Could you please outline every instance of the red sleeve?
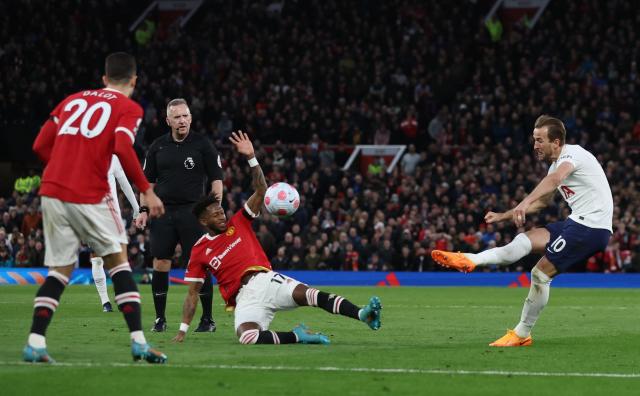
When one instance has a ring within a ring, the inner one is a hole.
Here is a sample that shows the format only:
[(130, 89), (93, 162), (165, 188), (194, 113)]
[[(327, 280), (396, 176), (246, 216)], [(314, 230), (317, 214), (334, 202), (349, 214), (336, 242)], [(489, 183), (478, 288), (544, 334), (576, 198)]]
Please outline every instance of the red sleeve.
[(133, 148), (133, 144), (135, 140), (135, 135), (142, 119), (143, 112), (141, 107), (131, 100), (126, 106), (122, 116), (121, 116), (115, 129), (115, 147), (114, 152), (118, 157), (121, 163), (123, 169), (129, 180), (133, 182), (140, 192), (147, 191), (150, 186), (144, 174), (139, 162), (136, 154)]
[(39, 133), (34, 141), (32, 149), (42, 162), (46, 165), (49, 161), (55, 140), (57, 130), (57, 126), (52, 119), (48, 119), (41, 128)]
[(50, 118), (44, 123), (39, 132), (39, 133), (34, 142), (32, 148), (35, 153), (46, 166), (50, 158), (57, 132), (61, 108), (64, 101), (57, 105), (55, 109), (50, 114)]
[(192, 255), (187, 266), (185, 273), (184, 280), (191, 282), (202, 282), (203, 284), (206, 274), (206, 270), (204, 266), (198, 258), (197, 252), (192, 251)]
[(132, 145), (135, 141), (135, 136), (142, 120), (143, 115), (143, 111), (140, 105), (131, 100), (128, 100), (123, 106), (123, 110), (115, 129), (116, 136), (125, 135), (129, 138)]

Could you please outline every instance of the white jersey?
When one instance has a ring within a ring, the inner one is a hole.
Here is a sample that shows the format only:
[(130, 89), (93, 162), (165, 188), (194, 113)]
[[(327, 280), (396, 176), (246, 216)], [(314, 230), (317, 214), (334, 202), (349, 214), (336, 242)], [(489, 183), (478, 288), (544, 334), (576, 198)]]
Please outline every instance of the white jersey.
[(574, 166), (574, 170), (564, 179), (558, 189), (569, 206), (572, 212), (569, 218), (578, 223), (593, 228), (606, 229), (612, 232), (613, 204), (611, 189), (603, 169), (597, 159), (588, 151), (578, 145), (564, 145), (559, 157), (549, 168), (548, 174), (554, 172), (562, 162), (569, 162)]
[(116, 178), (120, 187), (130, 203), (133, 210), (133, 218), (136, 218), (139, 211), (139, 206), (129, 182), (117, 156), (113, 154), (108, 174), (108, 181), (110, 188), (111, 195), (114, 201), (114, 207), (120, 215), (120, 210), (116, 185)]

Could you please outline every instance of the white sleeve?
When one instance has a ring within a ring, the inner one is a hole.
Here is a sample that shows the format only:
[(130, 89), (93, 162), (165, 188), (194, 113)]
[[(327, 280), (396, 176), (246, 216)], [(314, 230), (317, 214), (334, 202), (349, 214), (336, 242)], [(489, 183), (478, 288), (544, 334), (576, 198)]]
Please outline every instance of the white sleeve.
[(137, 201), (134, 193), (131, 186), (121, 165), (117, 157), (114, 156), (112, 165), (113, 173), (119, 185), (126, 197), (132, 207), (133, 213), (133, 218), (135, 219), (139, 212), (139, 205)]
[(567, 162), (573, 165), (576, 170), (581, 163), (580, 158), (580, 153), (576, 150), (574, 150), (568, 147), (566, 151), (560, 155), (556, 162), (556, 169), (562, 163)]

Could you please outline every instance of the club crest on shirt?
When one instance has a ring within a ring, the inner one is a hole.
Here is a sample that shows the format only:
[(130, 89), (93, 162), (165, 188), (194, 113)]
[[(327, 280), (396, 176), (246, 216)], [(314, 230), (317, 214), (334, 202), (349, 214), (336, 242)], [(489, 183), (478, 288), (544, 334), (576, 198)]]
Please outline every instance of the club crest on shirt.
[(228, 228), (225, 234), (228, 236), (232, 236), (235, 232), (235, 228), (236, 227), (232, 226)]
[(186, 169), (193, 169), (195, 165), (195, 163), (192, 157), (186, 157), (188, 158), (184, 161), (184, 165)]

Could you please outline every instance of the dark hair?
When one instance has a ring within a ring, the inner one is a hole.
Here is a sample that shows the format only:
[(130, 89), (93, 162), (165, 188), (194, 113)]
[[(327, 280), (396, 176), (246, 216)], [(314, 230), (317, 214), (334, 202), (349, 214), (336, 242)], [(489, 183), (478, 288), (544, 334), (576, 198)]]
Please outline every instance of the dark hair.
[(116, 52), (107, 56), (105, 62), (105, 73), (108, 80), (117, 83), (124, 83), (131, 79), (136, 73), (136, 61), (134, 56), (124, 52)]
[(534, 128), (538, 128), (547, 127), (549, 141), (552, 141), (556, 139), (560, 139), (560, 144), (561, 146), (565, 144), (566, 136), (566, 131), (565, 127), (563, 123), (560, 119), (556, 118), (546, 115), (541, 115), (536, 120)]
[(220, 200), (216, 197), (210, 194), (194, 204), (192, 211), (195, 217), (199, 219), (208, 206), (215, 203), (220, 205)]

